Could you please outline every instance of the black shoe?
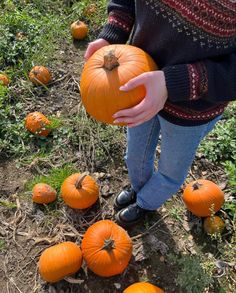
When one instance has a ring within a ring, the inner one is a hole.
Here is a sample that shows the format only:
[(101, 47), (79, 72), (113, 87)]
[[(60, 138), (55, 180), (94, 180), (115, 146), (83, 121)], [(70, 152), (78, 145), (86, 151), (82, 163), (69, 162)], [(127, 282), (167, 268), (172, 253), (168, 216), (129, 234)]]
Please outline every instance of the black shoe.
[(116, 197), (114, 201), (114, 205), (115, 209), (119, 210), (124, 208), (131, 204), (136, 202), (136, 192), (132, 189), (128, 189), (130, 190), (124, 190), (119, 194)]
[(116, 218), (118, 224), (123, 227), (129, 227), (137, 223), (144, 218), (145, 214), (152, 211), (143, 209), (136, 204), (138, 203), (134, 203), (123, 209), (117, 213)]

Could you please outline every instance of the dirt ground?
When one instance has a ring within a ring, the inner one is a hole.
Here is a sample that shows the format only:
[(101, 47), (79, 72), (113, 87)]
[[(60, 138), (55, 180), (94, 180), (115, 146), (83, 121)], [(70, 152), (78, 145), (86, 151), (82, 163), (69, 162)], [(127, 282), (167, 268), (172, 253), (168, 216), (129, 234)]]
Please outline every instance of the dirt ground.
[[(183, 253), (196, 255), (204, 243), (208, 243), (203, 253), (213, 253), (215, 245), (207, 236), (203, 236), (201, 219), (195, 218), (186, 211), (181, 200), (181, 189), (175, 197), (153, 214), (148, 215), (146, 221), (136, 226), (128, 231), (133, 240), (134, 247), (132, 259), (128, 267), (122, 275), (109, 278), (98, 277), (87, 269), (85, 264), (75, 276), (69, 281), (64, 280), (54, 284), (47, 283), (42, 280), (38, 272), (37, 263), (40, 255), (45, 248), (53, 244), (66, 240), (74, 241), (80, 245), (83, 234), (92, 223), (100, 219), (115, 219), (112, 203), (114, 195), (129, 184), (126, 170), (122, 160), (111, 164), (104, 169), (100, 166), (94, 166), (91, 174), (99, 183), (101, 192), (99, 202), (91, 208), (84, 211), (76, 211), (68, 208), (60, 200), (51, 208), (32, 204), (30, 192), (25, 191), (24, 186), (28, 179), (38, 174), (41, 167), (45, 169), (47, 165), (36, 168), (29, 168), (29, 166), (18, 167), (15, 160), (8, 158), (0, 158), (0, 195), (2, 200), (8, 200), (16, 206), (12, 208), (0, 205), (0, 239), (4, 239), (7, 246), (0, 250), (0, 279), (1, 293), (13, 293), (17, 292), (28, 293), (66, 293), (93, 292), (110, 293), (121, 292), (129, 285), (140, 280), (152, 282), (162, 288), (167, 293), (176, 292), (182, 292), (175, 282), (179, 268), (168, 259), (168, 255)], [(74, 44), (63, 44), (58, 53), (53, 69), (55, 83), (46, 91), (39, 92), (36, 101), (37, 109), (49, 114), (59, 111), (61, 115), (73, 115), (77, 112), (80, 99), (79, 94), (79, 77), (83, 62), (83, 54), (87, 43), (83, 43), (78, 46)], [(199, 153), (189, 174), (188, 181), (201, 177), (213, 180), (225, 188), (226, 177), (221, 167), (213, 165), (205, 159), (203, 155)], [(179, 214), (175, 217), (170, 211), (170, 207), (177, 207)], [(80, 165), (84, 163), (77, 160), (76, 164)], [(210, 292), (218, 292), (215, 287)]]

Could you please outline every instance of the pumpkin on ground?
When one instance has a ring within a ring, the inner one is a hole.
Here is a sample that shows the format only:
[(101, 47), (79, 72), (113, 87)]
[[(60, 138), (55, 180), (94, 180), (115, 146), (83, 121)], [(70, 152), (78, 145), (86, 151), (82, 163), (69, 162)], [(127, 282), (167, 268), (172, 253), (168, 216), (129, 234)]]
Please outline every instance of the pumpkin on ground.
[(41, 276), (45, 281), (50, 282), (56, 282), (63, 279), (65, 277), (75, 273), (79, 270), (82, 264), (82, 253), (80, 247), (76, 244), (72, 242), (68, 241), (50, 247), (43, 251), (40, 257), (39, 262), (39, 271)]
[(7, 75), (5, 74), (0, 74), (0, 84), (5, 85), (3, 86), (8, 86), (10, 82), (10, 81)]
[(29, 113), (26, 117), (25, 121), (25, 125), (26, 129), (32, 133), (37, 134), (35, 135), (46, 137), (51, 131), (51, 129), (47, 127), (50, 125), (50, 121), (48, 120), (46, 116), (41, 113), (42, 112), (35, 112)]
[(34, 186), (32, 192), (32, 198), (33, 202), (40, 204), (45, 204), (50, 203), (56, 200), (56, 190), (51, 187), (50, 185), (43, 183), (39, 183), (35, 185)]
[(116, 275), (122, 273), (128, 265), (132, 255), (132, 241), (127, 232), (121, 227), (112, 221), (110, 220), (102, 220), (97, 222), (88, 228), (84, 235), (81, 246), (83, 256), (87, 264), (88, 268), (96, 274), (103, 277), (108, 277)]
[(222, 190), (212, 181), (203, 179), (200, 179), (189, 183), (185, 188), (183, 194), (183, 200), (188, 210), (192, 212), (195, 215), (199, 217), (205, 217), (210, 216), (216, 212), (220, 209), (224, 201), (224, 194)]
[(130, 45), (125, 45), (115, 44), (102, 47), (93, 54), (85, 64), (81, 76), (80, 84), (82, 101), (86, 110), (91, 116), (99, 121), (111, 124), (113, 124), (113, 114), (122, 109), (133, 107), (139, 103), (145, 97), (145, 86), (139, 86), (134, 89), (127, 92), (120, 91), (119, 88), (133, 78), (145, 72), (153, 71), (158, 68), (151, 57), (141, 49)]
[(225, 227), (225, 224), (223, 220), (218, 216), (211, 216), (206, 218), (205, 217), (203, 225), (204, 229), (207, 234), (211, 234), (222, 233)]
[(52, 78), (51, 79), (51, 74), (49, 70), (46, 67), (42, 66), (34, 66), (31, 70), (29, 74), (29, 78), (33, 84), (34, 83), (36, 85), (46, 85), (50, 82)]
[(73, 22), (71, 25), (71, 34), (73, 38), (78, 40), (82, 40), (87, 36), (88, 30), (88, 26), (83, 22), (78, 20), (78, 21)]
[(164, 291), (158, 287), (147, 282), (138, 282), (131, 285), (122, 292), (125, 293), (164, 293)]
[(99, 187), (95, 180), (90, 176), (84, 173), (83, 174), (77, 173), (70, 175), (69, 177), (65, 179), (61, 187), (61, 194), (63, 199), (66, 204), (72, 208), (79, 209), (84, 209), (89, 207), (93, 205), (97, 200), (99, 196)]

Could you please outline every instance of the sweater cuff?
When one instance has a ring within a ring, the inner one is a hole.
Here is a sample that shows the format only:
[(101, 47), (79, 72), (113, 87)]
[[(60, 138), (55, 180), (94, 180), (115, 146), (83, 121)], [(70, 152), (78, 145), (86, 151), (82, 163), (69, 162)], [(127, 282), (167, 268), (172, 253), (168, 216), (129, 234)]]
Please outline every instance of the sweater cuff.
[(124, 32), (123, 30), (110, 24), (106, 24), (103, 28), (98, 37), (104, 39), (111, 44), (125, 44), (127, 41), (129, 37), (129, 34)]
[(188, 66), (184, 64), (185, 65), (180, 64), (182, 65), (168, 66), (163, 68), (162, 70), (164, 71), (167, 89), (168, 95), (168, 99), (173, 102), (183, 101), (191, 99), (190, 98), (190, 82), (189, 75)]

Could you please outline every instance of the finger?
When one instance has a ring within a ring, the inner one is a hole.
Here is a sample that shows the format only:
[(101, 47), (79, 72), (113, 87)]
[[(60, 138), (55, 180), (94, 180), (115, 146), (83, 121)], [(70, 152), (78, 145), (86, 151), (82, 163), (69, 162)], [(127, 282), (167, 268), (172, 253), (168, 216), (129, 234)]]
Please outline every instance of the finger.
[(139, 75), (138, 76), (131, 79), (125, 84), (119, 88), (122, 91), (128, 91), (137, 87), (137, 86), (144, 85), (146, 80), (145, 76), (146, 74), (146, 73)]
[(148, 111), (150, 112), (145, 111), (134, 117), (121, 117), (118, 119), (116, 119), (113, 121), (116, 125), (116, 123), (120, 123), (131, 124), (140, 122), (145, 121), (148, 117), (152, 116), (152, 112)]
[(96, 50), (96, 46), (92, 45), (89, 45), (84, 55), (84, 59), (87, 61), (92, 55)]
[(122, 117), (131, 117), (136, 116), (147, 110), (146, 109), (148, 108), (146, 96), (140, 103), (131, 108), (121, 110), (117, 112), (113, 115), (113, 118), (116, 119)]
[(132, 123), (128, 123), (127, 126), (128, 127), (130, 128), (138, 126), (146, 122), (152, 118), (154, 116), (151, 115), (149, 116), (147, 116), (147, 117), (143, 119)]

